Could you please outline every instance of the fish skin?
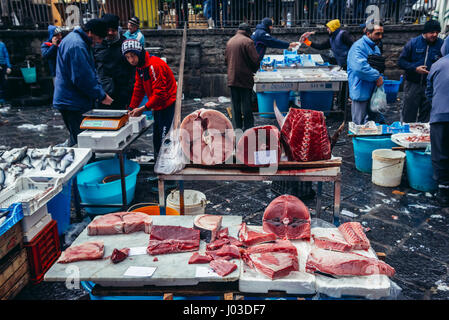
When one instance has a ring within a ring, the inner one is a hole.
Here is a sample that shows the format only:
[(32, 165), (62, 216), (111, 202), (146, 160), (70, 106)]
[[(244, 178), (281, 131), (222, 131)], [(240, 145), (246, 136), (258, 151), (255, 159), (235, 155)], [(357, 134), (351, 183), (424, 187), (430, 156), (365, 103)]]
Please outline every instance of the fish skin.
[(65, 173), (66, 169), (73, 163), (74, 159), (74, 150), (72, 149), (71, 148), (61, 160), (60, 165), (56, 171), (60, 173)]
[(34, 168), (34, 166), (32, 165), (30, 156), (27, 155), (22, 161), (21, 163), (27, 166), (27, 168)]
[(46, 168), (48, 164), (48, 159), (47, 157), (43, 157), (42, 162), (41, 160), (41, 165), (40, 170), (42, 171), (46, 170)]
[(51, 156), (55, 158), (61, 158), (65, 156), (67, 152), (68, 151), (64, 148), (59, 148), (61, 149), (52, 149), (52, 151), (50, 153)]
[(4, 187), (4, 186), (6, 179), (6, 175), (4, 170), (2, 169), (0, 169), (0, 189), (1, 191)]
[(37, 149), (33, 149), (30, 155), (31, 159), (39, 159), (43, 157), (43, 152)]
[(25, 147), (21, 148), (12, 155), (11, 159), (11, 163), (14, 164), (14, 163), (22, 161), (24, 157), (25, 157), (27, 153), (28, 147)]

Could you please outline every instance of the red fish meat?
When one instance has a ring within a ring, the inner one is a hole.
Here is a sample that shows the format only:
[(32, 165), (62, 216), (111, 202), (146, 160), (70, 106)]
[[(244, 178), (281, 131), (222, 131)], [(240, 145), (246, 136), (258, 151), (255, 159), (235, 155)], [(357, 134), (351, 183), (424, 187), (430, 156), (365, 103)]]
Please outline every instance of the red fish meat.
[(352, 249), (357, 250), (368, 250), (370, 247), (370, 242), (365, 233), (362, 225), (358, 222), (347, 222), (340, 225), (338, 229), (343, 235), (346, 241), (351, 245)]
[(104, 254), (104, 245), (103, 241), (91, 241), (89, 242), (85, 242), (79, 245), (72, 246), (68, 248), (63, 252), (58, 260), (58, 263), (69, 263), (78, 261), (93, 260), (102, 259)]
[(235, 270), (237, 269), (237, 265), (235, 263), (222, 259), (215, 259), (217, 260), (212, 260), (209, 264), (209, 265), (216, 273), (222, 277), (223, 277), (231, 273)]
[(246, 246), (250, 246), (259, 243), (267, 242), (276, 240), (277, 237), (275, 233), (270, 232), (260, 232), (249, 230), (246, 224), (246, 223), (243, 222), (239, 231), (238, 238), (238, 240), (244, 244)]

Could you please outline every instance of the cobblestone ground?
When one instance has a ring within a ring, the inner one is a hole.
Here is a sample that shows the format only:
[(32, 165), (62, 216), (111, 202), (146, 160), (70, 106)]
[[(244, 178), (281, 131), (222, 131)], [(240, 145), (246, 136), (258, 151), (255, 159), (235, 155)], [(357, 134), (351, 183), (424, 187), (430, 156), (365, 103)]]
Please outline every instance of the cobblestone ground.
[[(449, 256), (449, 210), (440, 208), (431, 194), (417, 191), (409, 188), (405, 172), (400, 186), (396, 188), (387, 188), (374, 185), (371, 181), (371, 175), (357, 171), (355, 167), (351, 138), (344, 132), (332, 154), (343, 157), (342, 172), (342, 180), (341, 209), (354, 213), (356, 218), (341, 214), (340, 222), (359, 221), (371, 230), (367, 234), (375, 251), (386, 253), (386, 262), (396, 269), (396, 274), (392, 280), (403, 289), (399, 299), (449, 299), (449, 278), (448, 274)], [(205, 212), (226, 215), (242, 215), (245, 222), (260, 226), (265, 207), (278, 195), (273, 184), (258, 182), (243, 182), (231, 181), (227, 182), (208, 181), (204, 182), (185, 182), (184, 188), (202, 191), (209, 201)], [(0, 145), (15, 147), (25, 146), (34, 147), (43, 147), (63, 142), (68, 136), (59, 113), (48, 107), (24, 107), (17, 108), (4, 108), (0, 109), (2, 119), (9, 122), (0, 127)], [(15, 299), (55, 299), (60, 300), (89, 298), (83, 289), (67, 289), (64, 283), (42, 283), (38, 285), (28, 285)], [(139, 174), (134, 203), (158, 201), (157, 195), (152, 188), (157, 186), (151, 170), (143, 168)], [(323, 183), (322, 218), (330, 222), (333, 209), (333, 191), (331, 183)], [(225, 109), (230, 103), (219, 103), (215, 97), (199, 101), (187, 100), (183, 102), (183, 116), (211, 101), (219, 104), (215, 108), (225, 113)], [(151, 129), (134, 144), (132, 154), (152, 154)], [(399, 120), (399, 102), (390, 106), (386, 114), (387, 123)], [(327, 123), (331, 134), (336, 130), (342, 121), (341, 115), (328, 116)], [(67, 247), (80, 231), (75, 228), (69, 237), (62, 236), (63, 248)], [(85, 217), (76, 215), (72, 209), (72, 227), (83, 226), (81, 222)], [(276, 123), (273, 119), (256, 117), (256, 125)], [(304, 200), (314, 215), (315, 199)], [(403, 191), (404, 195), (392, 194), (393, 190)]]

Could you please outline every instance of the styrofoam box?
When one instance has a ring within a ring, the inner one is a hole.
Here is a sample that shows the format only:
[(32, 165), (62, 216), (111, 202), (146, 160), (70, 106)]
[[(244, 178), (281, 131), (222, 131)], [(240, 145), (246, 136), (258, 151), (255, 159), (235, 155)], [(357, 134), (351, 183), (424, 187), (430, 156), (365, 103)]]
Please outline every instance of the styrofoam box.
[(29, 230), (26, 232), (24, 232), (24, 238), (23, 238), (25, 242), (31, 242), (34, 237), (49, 224), (52, 220), (51, 215), (47, 213), (44, 217)]
[(22, 228), (23, 232), (27, 232), (37, 223), (47, 214), (48, 214), (47, 205), (44, 205), (44, 206), (40, 208), (31, 215), (29, 216), (24, 216), (22, 220), (21, 219)]
[(117, 149), (123, 146), (130, 139), (133, 134), (133, 125), (130, 121), (127, 124), (118, 130), (111, 131), (101, 130), (96, 131), (92, 130), (86, 130), (78, 135), (78, 147), (83, 148), (91, 148), (95, 150), (110, 150)]
[(138, 117), (131, 117), (129, 118), (129, 122), (132, 123), (133, 134), (138, 133), (146, 126), (146, 115), (142, 115)]

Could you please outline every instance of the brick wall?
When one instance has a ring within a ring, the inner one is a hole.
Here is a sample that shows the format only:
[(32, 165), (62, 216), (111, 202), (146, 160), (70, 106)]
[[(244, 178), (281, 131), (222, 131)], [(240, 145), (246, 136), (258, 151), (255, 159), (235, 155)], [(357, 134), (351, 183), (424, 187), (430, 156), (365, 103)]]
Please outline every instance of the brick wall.
[[(224, 64), (224, 52), (226, 43), (235, 33), (235, 29), (202, 29), (200, 30), (188, 30), (184, 86), (184, 93), (187, 98), (196, 97), (218, 96), (223, 95), (230, 96), (226, 83), (226, 68)], [(42, 60), (40, 54), (40, 44), (47, 39), (47, 31), (34, 31), (10, 30), (8, 31), (0, 31), (0, 39), (6, 44), (11, 57), (11, 61), (14, 66), (10, 82), (18, 82), (19, 85), (11, 85), (10, 95), (23, 94), (21, 78), (19, 67), (27, 58), (36, 64), (41, 91), (48, 93), (52, 89), (48, 75), (48, 67)], [(422, 26), (416, 25), (398, 26), (385, 26), (384, 45), (384, 55), (387, 61), (386, 75), (391, 79), (399, 79), (401, 71), (395, 64), (404, 45), (409, 39), (420, 34)], [(162, 49), (160, 54), (167, 58), (167, 62), (177, 76), (181, 51), (182, 30), (143, 30), (147, 47), (158, 47)], [(293, 28), (289, 29), (277, 29), (273, 31), (273, 36), (286, 41), (297, 41), (303, 32), (315, 30), (314, 40), (319, 42), (328, 36), (324, 28)], [(363, 35), (360, 27), (348, 27), (347, 29), (357, 39)], [(267, 53), (281, 53), (282, 50), (268, 48)], [(309, 48), (300, 50), (307, 53), (318, 52)]]

